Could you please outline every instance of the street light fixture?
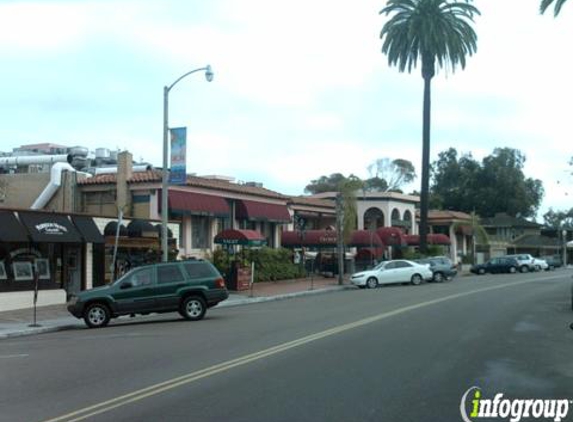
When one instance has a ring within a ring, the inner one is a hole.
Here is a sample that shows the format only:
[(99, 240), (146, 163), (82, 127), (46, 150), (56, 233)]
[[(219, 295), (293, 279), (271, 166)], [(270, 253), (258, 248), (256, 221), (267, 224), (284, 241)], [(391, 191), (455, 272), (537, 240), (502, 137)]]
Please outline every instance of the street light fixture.
[(164, 102), (163, 141), (163, 158), (162, 181), (162, 207), (161, 218), (162, 216), (161, 232), (162, 262), (168, 262), (168, 232), (167, 228), (168, 220), (168, 180), (169, 176), (168, 167), (168, 129), (168, 98), (170, 90), (182, 79), (196, 72), (205, 71), (205, 77), (208, 82), (213, 81), (214, 74), (209, 64), (206, 67), (195, 69), (182, 75), (170, 85), (164, 87)]

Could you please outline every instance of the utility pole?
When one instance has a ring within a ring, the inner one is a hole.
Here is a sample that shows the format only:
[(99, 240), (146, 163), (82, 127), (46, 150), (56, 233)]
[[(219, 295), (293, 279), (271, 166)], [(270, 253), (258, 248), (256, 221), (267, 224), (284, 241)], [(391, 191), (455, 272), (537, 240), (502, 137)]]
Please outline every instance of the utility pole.
[(343, 223), (342, 225), (343, 219), (342, 194), (337, 192), (336, 201), (336, 219), (337, 241), (338, 270), (338, 284), (343, 285), (344, 264), (343, 247)]

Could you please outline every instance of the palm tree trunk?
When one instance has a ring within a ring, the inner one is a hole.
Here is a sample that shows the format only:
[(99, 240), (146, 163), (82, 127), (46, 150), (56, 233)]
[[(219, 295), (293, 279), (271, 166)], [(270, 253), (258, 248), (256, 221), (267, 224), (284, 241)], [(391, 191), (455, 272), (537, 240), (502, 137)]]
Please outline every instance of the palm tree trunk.
[(431, 105), (431, 76), (424, 76), (423, 120), (423, 140), (422, 163), (421, 193), (420, 218), (420, 252), (425, 254), (427, 251), (428, 216), (429, 182), (429, 164), (430, 142), (430, 127)]

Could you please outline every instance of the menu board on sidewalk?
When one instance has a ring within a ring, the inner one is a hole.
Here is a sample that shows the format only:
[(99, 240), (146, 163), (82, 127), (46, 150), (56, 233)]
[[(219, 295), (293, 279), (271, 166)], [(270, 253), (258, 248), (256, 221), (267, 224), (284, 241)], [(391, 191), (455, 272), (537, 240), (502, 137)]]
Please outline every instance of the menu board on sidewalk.
[(251, 274), (251, 268), (249, 267), (239, 267), (237, 270), (237, 290), (248, 290), (250, 286)]

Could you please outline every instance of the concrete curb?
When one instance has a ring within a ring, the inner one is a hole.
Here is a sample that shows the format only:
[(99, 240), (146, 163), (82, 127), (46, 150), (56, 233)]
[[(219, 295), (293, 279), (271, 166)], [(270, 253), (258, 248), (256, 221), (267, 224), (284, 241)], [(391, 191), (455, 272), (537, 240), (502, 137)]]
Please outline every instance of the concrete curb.
[[(346, 285), (295, 292), (273, 296), (261, 297), (244, 297), (240, 299), (234, 299), (229, 302), (225, 301), (217, 305), (215, 309), (240, 306), (261, 303), (283, 300), (313, 295), (324, 294), (357, 289), (357, 286), (347, 285)], [(0, 333), (0, 340), (4, 339), (20, 337), (69, 330), (79, 328), (86, 328), (82, 322), (77, 323), (67, 323), (60, 325), (54, 325), (38, 327), (26, 327), (22, 329), (4, 333)], [(58, 323), (53, 320), (46, 323), (54, 324)]]
[(216, 306), (216, 308), (232, 307), (260, 303), (276, 301), (312, 295), (330, 293), (348, 290), (353, 290), (357, 288), (356, 286), (342, 285), (344, 286), (335, 286), (327, 288), (317, 289), (296, 292), (273, 296), (261, 297), (247, 297), (243, 299), (235, 300), (229, 302), (225, 301)]
[(77, 328), (81, 328), (83, 325), (79, 323), (75, 324), (69, 324), (53, 326), (39, 327), (30, 327), (19, 331), (15, 331), (6, 333), (0, 333), (0, 340), (3, 339), (14, 338), (34, 335), (55, 332), (73, 329)]

